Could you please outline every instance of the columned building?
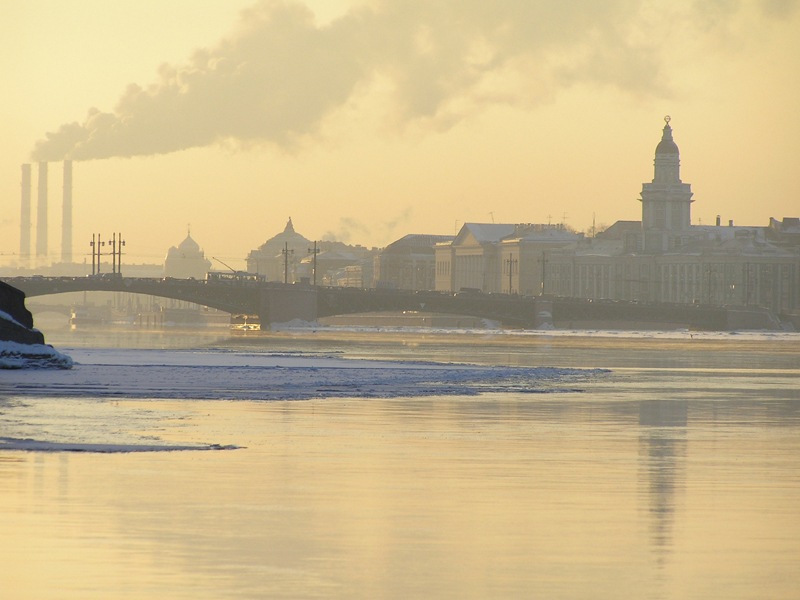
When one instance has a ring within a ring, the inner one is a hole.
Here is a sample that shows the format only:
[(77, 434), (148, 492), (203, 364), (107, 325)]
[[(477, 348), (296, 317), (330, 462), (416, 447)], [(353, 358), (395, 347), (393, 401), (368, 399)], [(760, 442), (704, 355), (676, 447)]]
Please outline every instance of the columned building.
[(653, 181), (642, 185), (642, 222), (620, 222), (593, 238), (584, 238), (571, 245), (552, 251), (547, 265), (545, 287), (548, 294), (595, 299), (610, 299), (745, 306), (756, 305), (768, 308), (777, 313), (800, 309), (800, 235), (793, 235), (796, 219), (770, 220), (770, 227), (722, 225), (720, 217), (714, 226), (691, 225), (692, 186), (681, 181), (679, 152), (667, 117), (661, 139), (656, 148)]
[(501, 255), (498, 242), (515, 234), (516, 226), (512, 224), (465, 223), (453, 241), (437, 244), (435, 248), (436, 265), (435, 290), (457, 292), (461, 290), (470, 290), (490, 293), (500, 291)]
[(567, 230), (562, 224), (552, 225), (535, 224), (516, 227), (520, 235), (513, 235), (498, 243), (501, 273), (498, 290), (503, 293), (529, 295), (538, 295), (549, 292), (542, 284), (547, 268), (551, 251), (574, 243), (582, 236)]
[(573, 243), (580, 238), (579, 234), (571, 233), (562, 225), (550, 225), (525, 223), (508, 224), (465, 223), (454, 240), (450, 242), (438, 243), (435, 247), (436, 263), (435, 290), (456, 292), (466, 290), (486, 292), (538, 295), (542, 289), (542, 275), (549, 251)]
[(593, 237), (567, 232), (564, 227), (527, 224), (464, 224), (454, 241), (436, 244), (435, 290), (458, 292), (464, 290), (535, 295), (541, 294), (592, 299), (653, 301), (670, 303), (757, 306), (768, 308), (776, 313), (800, 311), (800, 218), (770, 219), (769, 226), (734, 226), (733, 220), (723, 225), (719, 216), (713, 226), (691, 225), (691, 207), (694, 200), (691, 185), (680, 180), (680, 154), (670, 122), (667, 116), (655, 152), (653, 180), (641, 186), (642, 221), (620, 221)]

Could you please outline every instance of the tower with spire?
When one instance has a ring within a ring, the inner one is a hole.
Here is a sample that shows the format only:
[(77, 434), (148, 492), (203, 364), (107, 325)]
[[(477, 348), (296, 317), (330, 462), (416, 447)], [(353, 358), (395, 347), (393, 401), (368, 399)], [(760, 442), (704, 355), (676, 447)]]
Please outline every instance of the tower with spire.
[(644, 250), (648, 253), (662, 253), (681, 246), (683, 237), (681, 233), (689, 230), (691, 223), (691, 210), (692, 196), (691, 185), (681, 182), (679, 150), (673, 139), (670, 117), (666, 116), (661, 140), (656, 147), (654, 165), (654, 177), (651, 183), (644, 183), (641, 190), (642, 214), (642, 224), (644, 235)]

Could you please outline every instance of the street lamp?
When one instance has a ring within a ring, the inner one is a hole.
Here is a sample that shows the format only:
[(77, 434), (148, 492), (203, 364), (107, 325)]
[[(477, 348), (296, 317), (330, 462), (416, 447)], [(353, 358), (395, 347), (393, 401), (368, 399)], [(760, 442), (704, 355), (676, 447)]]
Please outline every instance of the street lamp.
[(509, 295), (513, 294), (512, 293), (512, 281), (513, 267), (519, 262), (515, 259), (513, 259), (513, 254), (509, 254), (509, 258), (505, 261), (508, 266), (509, 282)]
[[(91, 240), (90, 245), (92, 248), (92, 275), (100, 275), (101, 246), (105, 246), (105, 242), (100, 241), (102, 235), (98, 234), (93, 234), (92, 242)], [(95, 268), (95, 256), (97, 257), (96, 260), (96, 271)]]

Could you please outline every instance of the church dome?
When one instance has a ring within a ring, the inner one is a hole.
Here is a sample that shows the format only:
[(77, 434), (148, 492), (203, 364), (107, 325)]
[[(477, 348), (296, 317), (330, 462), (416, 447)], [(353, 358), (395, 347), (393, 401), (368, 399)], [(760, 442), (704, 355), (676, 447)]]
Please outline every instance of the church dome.
[(663, 131), (662, 139), (659, 143), (656, 149), (656, 155), (663, 154), (679, 154), (679, 150), (672, 137), (672, 130), (669, 124), (669, 117), (665, 117), (666, 122)]
[(178, 249), (185, 252), (198, 252), (200, 249), (199, 245), (187, 234), (187, 237), (179, 244)]

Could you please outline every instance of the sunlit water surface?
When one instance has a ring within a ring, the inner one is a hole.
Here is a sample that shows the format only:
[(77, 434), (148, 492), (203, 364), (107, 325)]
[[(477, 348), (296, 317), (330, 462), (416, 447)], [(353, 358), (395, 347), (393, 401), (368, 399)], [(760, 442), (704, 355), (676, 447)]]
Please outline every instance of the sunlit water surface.
[[(337, 353), (348, 358), (373, 357), (529, 366), (604, 367), (613, 372), (584, 383), (581, 393), (385, 399), (325, 399), (289, 402), (132, 400), (0, 396), (0, 424), (104, 441), (147, 439), (177, 443), (215, 443), (242, 446), (241, 450), (158, 452), (114, 454), (0, 451), (0, 598), (96, 598), (798, 598), (800, 576), (800, 340), (790, 337), (777, 342), (693, 339), (686, 341), (539, 338), (520, 341), (479, 337), (266, 335), (230, 338), (224, 335), (184, 333), (182, 337), (106, 337), (106, 346), (212, 347)], [(84, 337), (47, 340), (73, 347), (86, 345)]]

